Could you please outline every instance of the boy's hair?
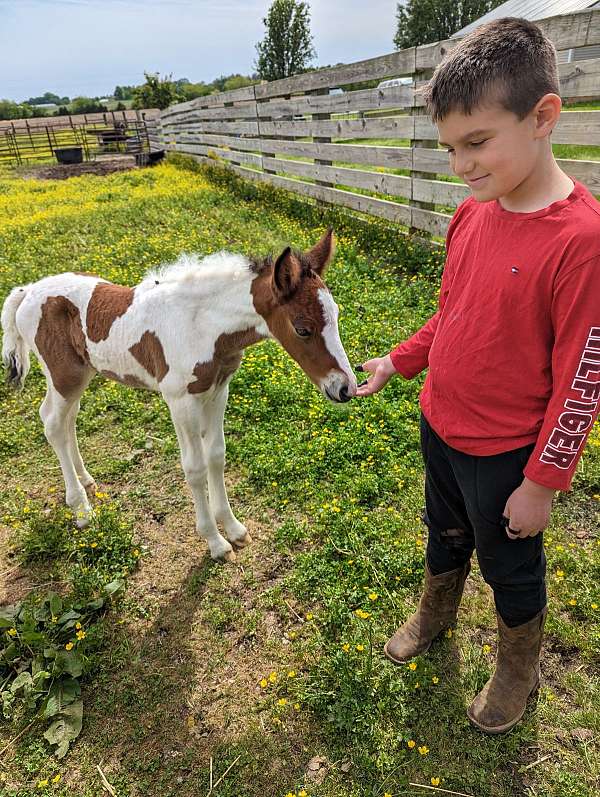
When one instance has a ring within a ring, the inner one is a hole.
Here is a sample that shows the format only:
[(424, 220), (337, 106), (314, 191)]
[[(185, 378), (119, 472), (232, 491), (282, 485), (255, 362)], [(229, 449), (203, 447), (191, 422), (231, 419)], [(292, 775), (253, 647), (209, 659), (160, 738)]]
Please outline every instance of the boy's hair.
[(535, 24), (524, 19), (508, 17), (482, 24), (460, 41), (436, 68), (432, 78), (422, 91), (428, 111), (434, 122), (442, 120), (449, 112), (457, 110), (467, 115), (478, 107), (495, 102), (523, 119), (546, 93), (559, 94), (559, 86), (556, 51), (552, 43)]

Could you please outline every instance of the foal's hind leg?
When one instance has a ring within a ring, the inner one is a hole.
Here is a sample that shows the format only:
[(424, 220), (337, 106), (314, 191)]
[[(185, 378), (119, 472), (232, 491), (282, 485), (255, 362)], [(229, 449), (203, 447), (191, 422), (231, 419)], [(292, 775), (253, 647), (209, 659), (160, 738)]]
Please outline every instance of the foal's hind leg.
[[(79, 448), (76, 432), (76, 421), (80, 406), (79, 400), (77, 400), (69, 413), (67, 423), (67, 427), (71, 457), (79, 480), (90, 500), (97, 489), (94, 478), (88, 472), (83, 462)], [(92, 375), (87, 381), (88, 384)]]
[(235, 556), (231, 544), (220, 535), (207, 498), (207, 465), (204, 452), (201, 434), (203, 423), (202, 399), (191, 395), (175, 399), (166, 398), (179, 442), (182, 465), (193, 496), (196, 513), (196, 527), (201, 536), (206, 539), (213, 559), (234, 560)]
[(251, 538), (246, 528), (234, 515), (230, 506), (224, 480), (225, 452), (225, 441), (223, 428), (224, 414), (228, 397), (228, 385), (226, 385), (206, 401), (204, 407), (206, 428), (204, 442), (208, 468), (208, 482), (210, 507), (216, 519), (222, 526), (230, 542), (237, 546), (243, 546), (251, 542)]
[(66, 502), (75, 514), (77, 525), (81, 528), (89, 523), (91, 509), (86, 492), (79, 479), (73, 458), (72, 438), (70, 430), (74, 421), (73, 410), (78, 404), (79, 398), (89, 379), (82, 386), (81, 393), (66, 399), (54, 388), (49, 378), (46, 396), (40, 408), (40, 416), (42, 420), (46, 437), (56, 454), (59, 461), (65, 483), (66, 497)]

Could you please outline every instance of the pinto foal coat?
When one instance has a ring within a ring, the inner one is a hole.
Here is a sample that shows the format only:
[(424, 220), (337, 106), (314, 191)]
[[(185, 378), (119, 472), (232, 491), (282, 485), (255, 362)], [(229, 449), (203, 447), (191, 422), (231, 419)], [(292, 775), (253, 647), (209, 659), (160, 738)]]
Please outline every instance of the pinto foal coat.
[[(1, 319), (4, 332), (2, 354), (10, 383), (20, 388), (29, 370), (29, 351), (34, 350), (47, 380), (47, 394), (39, 410), (46, 436), (57, 455), (65, 481), (67, 505), (74, 511), (79, 527), (88, 524), (91, 510), (88, 495), (96, 485), (83, 464), (76, 437), (76, 419), (82, 394), (96, 373), (131, 386), (160, 391), (169, 407), (179, 443), (182, 465), (195, 502), (197, 531), (206, 539), (213, 559), (234, 559), (232, 544), (240, 547), (251, 541), (246, 529), (232, 514), (224, 482), (225, 447), (223, 421), (230, 379), (240, 364), (244, 347), (266, 338), (276, 338), (330, 402), (345, 402), (354, 396), (357, 384), (339, 337), (337, 306), (321, 277), (334, 252), (333, 234), (330, 229), (310, 251), (301, 254), (288, 248), (275, 260), (251, 261), (241, 256), (223, 252), (202, 259), (184, 255), (174, 264), (151, 273), (135, 288), (116, 285), (95, 276), (69, 273), (48, 277), (32, 284), (14, 289), (4, 303)], [(227, 538), (220, 535), (216, 523), (220, 523)]]

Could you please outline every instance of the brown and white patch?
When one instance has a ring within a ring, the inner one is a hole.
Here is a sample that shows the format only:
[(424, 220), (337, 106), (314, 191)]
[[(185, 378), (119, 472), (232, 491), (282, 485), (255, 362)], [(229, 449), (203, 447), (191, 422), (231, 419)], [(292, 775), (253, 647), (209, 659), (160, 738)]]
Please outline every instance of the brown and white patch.
[(124, 286), (101, 282), (96, 285), (89, 302), (87, 310), (86, 323), (86, 329), (89, 340), (96, 343), (107, 339), (113, 323), (127, 311), (134, 299), (134, 289)]
[(154, 332), (146, 331), (137, 343), (131, 346), (129, 350), (132, 355), (148, 373), (152, 376), (160, 383), (169, 371), (169, 366), (166, 361), (162, 345), (158, 337)]
[(35, 344), (49, 372), (55, 389), (65, 398), (77, 393), (90, 369), (88, 353), (79, 310), (70, 300), (63, 296), (47, 297), (41, 308), (41, 316), (35, 338)]
[(102, 370), (100, 373), (107, 378), (111, 380), (128, 386), (137, 388), (150, 389), (140, 378), (132, 374), (119, 375), (112, 371), (108, 370)]
[(212, 360), (201, 363), (197, 363), (193, 370), (195, 381), (189, 383), (187, 389), (189, 393), (194, 394), (206, 392), (211, 386), (223, 384), (238, 368), (241, 362), (244, 348), (264, 339), (255, 328), (233, 333), (224, 333), (219, 336), (215, 344), (215, 348)]

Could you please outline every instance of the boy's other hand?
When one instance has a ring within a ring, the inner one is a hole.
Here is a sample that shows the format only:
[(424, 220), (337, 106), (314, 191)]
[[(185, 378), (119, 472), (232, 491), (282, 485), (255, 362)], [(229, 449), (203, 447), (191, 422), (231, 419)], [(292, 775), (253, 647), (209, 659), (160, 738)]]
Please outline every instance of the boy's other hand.
[(371, 395), (381, 390), (393, 376), (397, 373), (392, 363), (390, 355), (389, 354), (384, 357), (376, 358), (367, 361), (362, 364), (362, 370), (370, 374), (368, 381), (357, 388), (356, 397), (363, 397)]
[(524, 478), (522, 484), (510, 495), (504, 510), (504, 517), (508, 520), (507, 535), (510, 539), (525, 538), (529, 536), (535, 536), (546, 528), (550, 519), (554, 490), (543, 486)]

